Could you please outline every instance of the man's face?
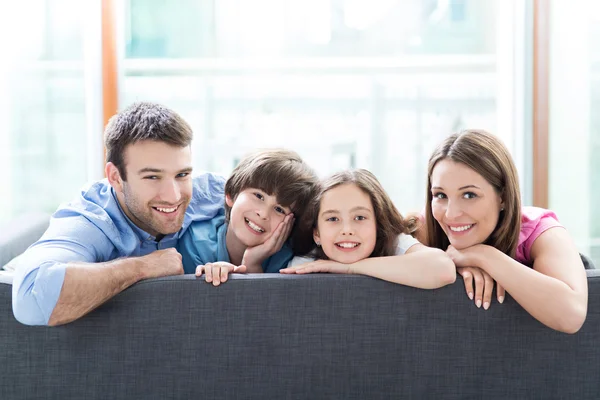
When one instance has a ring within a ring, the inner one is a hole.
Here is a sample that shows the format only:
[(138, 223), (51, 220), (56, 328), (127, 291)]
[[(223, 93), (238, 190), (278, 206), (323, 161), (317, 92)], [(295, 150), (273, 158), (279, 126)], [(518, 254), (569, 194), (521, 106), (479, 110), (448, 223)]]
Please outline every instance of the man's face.
[(145, 140), (127, 146), (124, 153), (124, 161), (127, 180), (123, 180), (113, 164), (109, 163), (107, 167), (107, 174), (112, 185), (116, 190), (120, 205), (132, 222), (152, 236), (167, 235), (181, 230), (186, 210), (192, 197), (191, 160), (191, 150), (189, 146), (185, 147), (173, 146), (162, 142)]

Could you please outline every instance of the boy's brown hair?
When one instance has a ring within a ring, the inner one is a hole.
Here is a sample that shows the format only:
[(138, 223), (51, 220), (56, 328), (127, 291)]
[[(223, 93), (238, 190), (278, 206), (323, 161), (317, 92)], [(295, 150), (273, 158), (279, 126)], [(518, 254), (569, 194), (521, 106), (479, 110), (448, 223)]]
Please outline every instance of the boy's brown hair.
[[(249, 154), (241, 160), (232, 172), (225, 185), (225, 194), (235, 202), (236, 197), (244, 190), (250, 188), (259, 189), (271, 196), (275, 196), (280, 205), (291, 209), (297, 221), (302, 218), (307, 206), (314, 196), (318, 181), (318, 177), (314, 171), (296, 152), (284, 149), (262, 149)], [(231, 207), (225, 204), (226, 218), (229, 222)], [(297, 230), (293, 228), (291, 237)]]

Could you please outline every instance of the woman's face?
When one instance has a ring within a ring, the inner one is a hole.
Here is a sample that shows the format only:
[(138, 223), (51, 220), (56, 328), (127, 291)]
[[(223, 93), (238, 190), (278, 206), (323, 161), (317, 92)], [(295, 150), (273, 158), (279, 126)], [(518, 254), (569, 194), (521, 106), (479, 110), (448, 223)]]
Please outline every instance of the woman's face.
[(431, 174), (432, 214), (447, 236), (451, 245), (460, 250), (477, 244), (484, 243), (497, 226), (500, 212), (504, 205), (501, 198), (492, 185), (478, 173), (464, 164), (445, 159), (436, 164)]

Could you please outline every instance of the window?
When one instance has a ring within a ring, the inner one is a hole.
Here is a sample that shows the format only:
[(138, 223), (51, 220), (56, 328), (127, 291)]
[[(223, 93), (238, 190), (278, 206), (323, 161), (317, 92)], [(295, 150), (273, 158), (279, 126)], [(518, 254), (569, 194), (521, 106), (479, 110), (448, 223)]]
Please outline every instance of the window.
[(513, 151), (523, 179), (528, 173), (523, 155), (524, 119), (515, 118), (523, 115), (523, 93), (524, 51), (518, 52), (524, 36), (525, 11), (512, 2), (467, 0), (460, 1), (326, 0), (241, 0), (191, 1), (129, 0), (124, 7), (121, 107), (138, 100), (156, 100), (178, 111), (194, 127), (194, 167), (228, 175), (243, 154), (257, 147), (285, 146), (298, 151), (322, 176), (349, 167), (365, 167), (377, 175), (401, 211), (421, 210), (425, 194), (427, 160), (436, 143), (449, 134), (465, 127), (485, 128), (501, 136)]
[(84, 52), (86, 26), (94, 12), (99, 21), (98, 12), (80, 0), (32, 0), (0, 5), (0, 12), (11, 18), (6, 18), (0, 38), (5, 55), (0, 72), (0, 98), (3, 105), (0, 115), (2, 126), (0, 130), (0, 166), (4, 174), (2, 194), (0, 198), (0, 221), (20, 214), (33, 211), (53, 211), (59, 203), (72, 198), (88, 176), (87, 165), (87, 122), (86, 103), (89, 90), (86, 86), (86, 61), (88, 57)]
[(550, 208), (556, 211), (558, 216), (574, 238), (580, 250), (584, 253), (590, 255), (596, 264), (600, 264), (600, 212), (597, 199), (600, 194), (600, 161), (597, 155), (600, 150), (600, 116), (596, 111), (600, 106), (600, 49), (597, 44), (600, 40), (600, 6), (595, 2), (580, 2), (568, 6), (562, 2), (554, 0), (551, 4), (550, 81), (550, 109), (549, 196)]

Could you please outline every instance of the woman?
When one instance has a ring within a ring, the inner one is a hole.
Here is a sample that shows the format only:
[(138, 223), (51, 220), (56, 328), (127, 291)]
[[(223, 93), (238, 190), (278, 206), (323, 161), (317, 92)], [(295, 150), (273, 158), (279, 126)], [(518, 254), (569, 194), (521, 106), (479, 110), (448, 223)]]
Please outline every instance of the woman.
[(464, 280), (467, 295), (486, 310), (490, 307), (494, 280), (497, 284), (497, 299), (503, 303), (505, 290), (526, 310), (535, 318), (551, 328), (568, 333), (576, 333), (585, 321), (587, 310), (587, 280), (583, 264), (573, 240), (551, 211), (532, 207), (521, 207), (518, 177), (514, 163), (507, 149), (498, 138), (484, 131), (467, 130), (449, 137), (438, 146), (429, 160), (427, 201), (424, 228), (417, 234), (422, 243), (447, 251)]

